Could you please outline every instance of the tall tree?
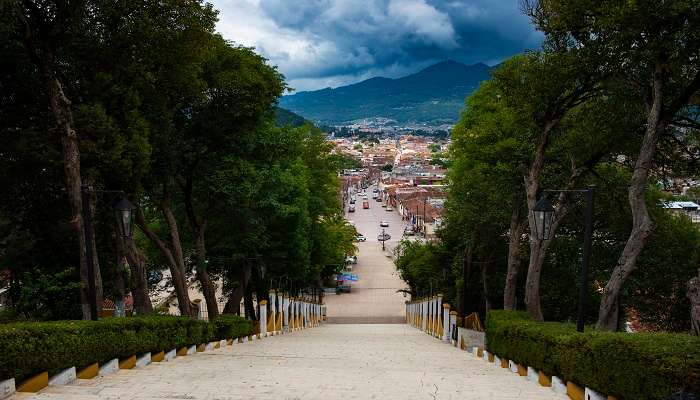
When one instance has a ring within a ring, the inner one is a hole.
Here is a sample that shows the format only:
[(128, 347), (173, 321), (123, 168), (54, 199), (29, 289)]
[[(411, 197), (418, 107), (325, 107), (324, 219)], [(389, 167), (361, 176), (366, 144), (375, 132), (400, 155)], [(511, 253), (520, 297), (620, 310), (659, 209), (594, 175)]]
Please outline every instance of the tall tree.
[[(81, 193), (83, 182), (81, 174), (79, 141), (74, 121), (73, 106), (63, 79), (72, 60), (65, 55), (66, 46), (74, 40), (80, 30), (85, 15), (86, 5), (84, 1), (7, 1), (2, 4), (2, 11), (13, 18), (10, 22), (15, 30), (13, 39), (23, 43), (26, 56), (36, 68), (36, 75), (43, 85), (44, 100), (49, 104), (55, 123), (52, 131), (61, 139), (66, 192), (69, 202), (71, 213), (70, 220), (78, 239), (81, 280), (83, 284), (81, 295), (83, 318), (87, 319), (91, 317), (87, 290), (88, 282), (86, 243), (88, 239), (94, 244), (94, 237), (87, 238), (83, 222), (83, 207)], [(94, 281), (97, 292), (98, 313), (101, 307), (102, 287), (96, 246), (93, 250), (95, 269)]]
[(598, 329), (615, 330), (618, 326), (621, 288), (637, 267), (637, 262), (654, 227), (645, 203), (645, 195), (650, 175), (654, 170), (654, 159), (659, 139), (677, 116), (700, 90), (700, 67), (697, 61), (700, 54), (700, 4), (693, 0), (676, 0), (661, 2), (648, 0), (629, 2), (587, 0), (574, 2), (557, 0), (541, 0), (537, 2), (525, 2), (525, 8), (539, 28), (553, 41), (573, 43), (578, 47), (587, 49), (586, 58), (595, 60), (601, 68), (627, 82), (630, 90), (640, 94), (645, 108), (646, 127), (642, 142), (637, 152), (634, 170), (630, 180), (628, 199), (632, 212), (633, 224), (626, 244), (604, 289), (597, 325)]

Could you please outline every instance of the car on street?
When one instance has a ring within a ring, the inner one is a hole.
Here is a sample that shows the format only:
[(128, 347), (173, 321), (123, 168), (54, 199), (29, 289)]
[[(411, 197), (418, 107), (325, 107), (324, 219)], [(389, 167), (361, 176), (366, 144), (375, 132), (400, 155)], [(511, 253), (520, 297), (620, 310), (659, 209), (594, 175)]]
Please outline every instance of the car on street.
[(340, 285), (336, 287), (336, 295), (338, 295), (342, 293), (350, 293), (351, 291), (351, 286), (349, 285)]
[(354, 205), (350, 205), (348, 209), (348, 212), (355, 212), (355, 207)]
[(389, 212), (393, 211), (393, 208), (389, 206), (387, 208), (386, 206), (386, 211)]
[(387, 205), (385, 204), (381, 204), (381, 207), (387, 207)]
[(387, 227), (389, 226), (389, 222), (385, 220), (381, 220), (383, 221), (380, 221), (380, 227)]
[(351, 198), (349, 202), (351, 204), (355, 204), (356, 202), (357, 201), (353, 198)]
[(359, 242), (364, 242), (366, 241), (366, 237), (364, 235), (360, 234), (359, 234), (356, 236), (356, 240)]
[(378, 196), (375, 200), (378, 202), (381, 202), (383, 200), (379, 197)]
[(353, 255), (349, 256), (347, 256), (345, 262), (346, 260), (346, 264), (356, 264), (357, 262), (357, 256)]
[(412, 227), (408, 226), (404, 228), (404, 235), (408, 236), (412, 236), (416, 234), (415, 233)]
[(369, 209), (369, 202), (367, 201), (363, 201), (363, 209)]
[(391, 235), (387, 233), (380, 233), (377, 238), (378, 241), (386, 241), (391, 239)]

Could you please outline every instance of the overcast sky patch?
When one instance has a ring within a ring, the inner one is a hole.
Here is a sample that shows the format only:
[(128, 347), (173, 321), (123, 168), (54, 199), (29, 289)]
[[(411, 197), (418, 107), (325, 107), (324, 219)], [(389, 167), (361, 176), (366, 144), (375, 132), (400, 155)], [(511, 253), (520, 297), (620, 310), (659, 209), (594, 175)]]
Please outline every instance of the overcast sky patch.
[(284, 74), (289, 84), (298, 91), (342, 86), (375, 76), (400, 77), (442, 60), (451, 59), (470, 64), (481, 62), (492, 65), (522, 51), (540, 47), (542, 37), (519, 11), (517, 0), (217, 0), (211, 1), (220, 12), (217, 29), (225, 38), (239, 44), (254, 47)]

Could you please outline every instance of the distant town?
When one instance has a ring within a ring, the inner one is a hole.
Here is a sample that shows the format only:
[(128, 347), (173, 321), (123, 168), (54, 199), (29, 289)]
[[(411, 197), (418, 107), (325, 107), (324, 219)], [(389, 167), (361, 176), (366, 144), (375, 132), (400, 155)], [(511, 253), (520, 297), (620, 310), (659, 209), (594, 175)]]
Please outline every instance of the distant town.
[(376, 184), (379, 189), (378, 196), (375, 200), (383, 202), (385, 206), (394, 208), (406, 225), (406, 231), (432, 241), (441, 224), (444, 212), (446, 168), (444, 155), (449, 145), (449, 140), (426, 136), (403, 135), (395, 138), (360, 137), (334, 138), (328, 139), (334, 143), (337, 152), (345, 153), (360, 161), (362, 168), (343, 171), (342, 179), (343, 193), (366, 187), (371, 184)]

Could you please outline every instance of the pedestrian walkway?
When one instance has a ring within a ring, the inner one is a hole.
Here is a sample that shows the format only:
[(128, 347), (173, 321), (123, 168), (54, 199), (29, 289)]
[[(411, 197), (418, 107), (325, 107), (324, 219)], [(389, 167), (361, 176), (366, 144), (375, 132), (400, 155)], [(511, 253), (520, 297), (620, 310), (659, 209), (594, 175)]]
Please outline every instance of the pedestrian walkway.
[(13, 399), (32, 400), (137, 400), (172, 399), (212, 400), (259, 399), (317, 399), (321, 400), (346, 399), (533, 399), (542, 400), (567, 398), (515, 374), (446, 344), (407, 325), (353, 325), (331, 324), (212, 351), (175, 359), (169, 362), (154, 363), (139, 369), (127, 370), (61, 387), (50, 387), (35, 395), (19, 394)]

